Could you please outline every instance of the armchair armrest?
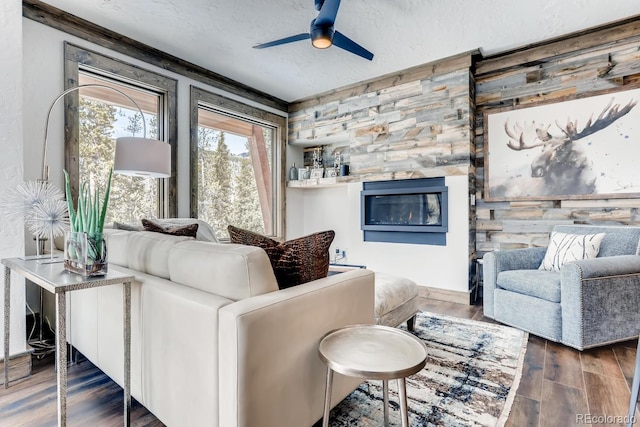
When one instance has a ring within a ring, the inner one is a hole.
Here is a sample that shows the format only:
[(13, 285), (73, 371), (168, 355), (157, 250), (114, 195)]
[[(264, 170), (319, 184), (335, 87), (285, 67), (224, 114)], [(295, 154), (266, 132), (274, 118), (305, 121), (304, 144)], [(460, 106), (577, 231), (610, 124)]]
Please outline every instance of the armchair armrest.
[[(497, 272), (513, 270), (538, 269), (543, 259), (547, 249), (546, 247), (531, 247), (531, 248), (497, 251), (487, 253), (484, 257), (485, 261), (485, 269), (487, 265), (487, 259), (491, 260), (488, 264), (492, 264)], [(495, 258), (495, 260), (490, 259)]]
[(497, 277), (501, 271), (516, 270), (537, 269), (541, 263), (546, 252), (547, 247), (533, 247), (528, 248), (490, 252), (485, 254), (483, 258), (483, 309), (484, 315), (489, 317), (494, 318), (494, 292), (496, 287)]
[[(220, 414), (219, 425), (227, 427), (248, 427), (258, 425), (268, 427), (312, 425), (322, 417), (323, 409), (326, 367), (318, 356), (318, 346), (322, 337), (331, 330), (353, 324), (372, 324), (374, 319), (374, 273), (368, 270), (358, 269), (317, 280), (294, 287), (242, 300), (226, 306), (219, 310), (220, 394)], [(335, 375), (332, 402), (338, 403), (363, 380)]]
[(637, 337), (640, 330), (640, 256), (632, 255), (623, 255), (574, 261), (565, 264), (561, 269), (562, 338), (565, 343), (581, 350), (587, 348)]
[(609, 276), (636, 274), (640, 273), (640, 256), (634, 255), (621, 255), (619, 256), (613, 256), (572, 261), (563, 266), (563, 270), (566, 266), (568, 272), (572, 270), (571, 274), (575, 273), (572, 264), (579, 268), (582, 279), (599, 278)]

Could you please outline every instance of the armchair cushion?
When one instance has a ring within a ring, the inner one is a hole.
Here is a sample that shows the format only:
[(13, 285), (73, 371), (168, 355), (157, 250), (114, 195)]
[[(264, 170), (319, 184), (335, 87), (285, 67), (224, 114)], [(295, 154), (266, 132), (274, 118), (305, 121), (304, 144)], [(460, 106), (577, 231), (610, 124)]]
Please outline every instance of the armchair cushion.
[(605, 236), (605, 233), (591, 234), (567, 234), (554, 231), (551, 235), (549, 244), (544, 258), (539, 268), (540, 270), (553, 271), (559, 271), (565, 262), (593, 258), (597, 257), (600, 249), (600, 245)]
[(497, 284), (499, 288), (526, 295), (538, 298), (555, 303), (561, 302), (560, 278), (561, 278), (560, 272), (556, 272), (540, 270), (510, 270), (498, 273)]

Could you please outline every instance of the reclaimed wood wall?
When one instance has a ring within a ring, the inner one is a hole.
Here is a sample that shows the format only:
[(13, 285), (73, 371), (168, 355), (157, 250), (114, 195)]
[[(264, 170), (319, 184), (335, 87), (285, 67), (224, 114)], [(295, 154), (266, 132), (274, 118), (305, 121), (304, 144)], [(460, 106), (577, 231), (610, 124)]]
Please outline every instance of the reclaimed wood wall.
[(475, 149), (477, 186), (476, 191), (476, 245), (479, 258), (487, 251), (547, 245), (549, 232), (553, 225), (563, 223), (608, 224), (640, 224), (640, 199), (607, 199), (573, 200), (487, 202), (483, 200), (484, 172), (484, 151), (483, 114), (494, 109), (553, 100), (563, 100), (576, 96), (587, 96), (593, 92), (636, 85), (640, 82), (640, 19), (636, 18), (615, 25), (576, 35), (572, 37), (542, 44), (527, 49), (480, 60), (475, 65), (476, 92), (475, 97), (476, 104)]
[(320, 145), (329, 144), (333, 147), (344, 147), (343, 162), (350, 164), (350, 180), (367, 181), (460, 175), (468, 175), (471, 164), (471, 125), (473, 114), (469, 96), (471, 83), (470, 70), (473, 56), (469, 53), (432, 64), (428, 64), (378, 79), (362, 83), (292, 104), (289, 109), (289, 144)]
[(333, 151), (341, 150), (343, 163), (350, 164), (350, 176), (340, 180), (357, 181), (374, 181), (468, 175), (470, 194), (465, 203), (469, 214), (469, 280), (471, 289), (475, 275), (475, 213), (470, 201), (475, 194), (474, 128), (475, 114), (473, 96), (475, 85), (471, 69), (476, 51), (424, 65), (310, 98), (290, 105), (289, 110), (289, 144), (306, 146), (328, 144), (324, 151), (325, 164), (330, 164)]

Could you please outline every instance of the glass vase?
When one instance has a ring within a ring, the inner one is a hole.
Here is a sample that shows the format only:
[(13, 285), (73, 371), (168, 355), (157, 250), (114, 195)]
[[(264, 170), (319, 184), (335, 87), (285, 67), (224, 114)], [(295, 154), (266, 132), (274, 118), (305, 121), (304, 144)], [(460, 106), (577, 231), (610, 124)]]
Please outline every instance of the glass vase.
[(107, 248), (105, 240), (101, 237), (99, 239), (91, 238), (86, 232), (69, 232), (65, 234), (64, 253), (64, 266), (66, 270), (86, 277), (104, 275), (108, 272), (108, 265)]

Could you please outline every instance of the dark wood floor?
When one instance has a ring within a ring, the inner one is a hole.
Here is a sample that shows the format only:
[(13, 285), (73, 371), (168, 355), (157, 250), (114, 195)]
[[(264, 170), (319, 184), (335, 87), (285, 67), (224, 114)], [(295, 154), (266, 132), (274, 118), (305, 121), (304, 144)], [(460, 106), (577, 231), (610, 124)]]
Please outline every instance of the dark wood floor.
[[(560, 427), (577, 425), (610, 426), (624, 426), (622, 419), (627, 413), (636, 352), (637, 340), (580, 352), (530, 335), (526, 354), (523, 374), (507, 425), (511, 427), (540, 426)], [(68, 426), (122, 426), (122, 390), (87, 360), (69, 367)], [(35, 360), (32, 376), (12, 383), (9, 389), (0, 388), (0, 426), (56, 426), (56, 387), (52, 356), (41, 361)], [(481, 305), (469, 306), (427, 299), (421, 302), (422, 310), (482, 321), (493, 322), (483, 316)], [(164, 425), (134, 400), (131, 425), (155, 427)], [(580, 422), (580, 415), (596, 417), (609, 416), (608, 423), (597, 423)]]

